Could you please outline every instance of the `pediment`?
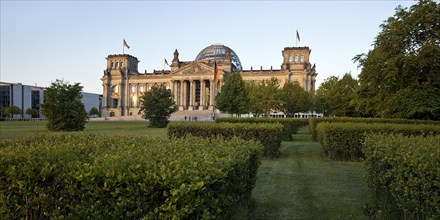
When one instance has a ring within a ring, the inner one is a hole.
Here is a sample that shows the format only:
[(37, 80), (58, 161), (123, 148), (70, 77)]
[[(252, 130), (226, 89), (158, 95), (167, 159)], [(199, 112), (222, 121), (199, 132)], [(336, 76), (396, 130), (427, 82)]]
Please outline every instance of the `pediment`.
[(171, 74), (176, 75), (212, 75), (214, 70), (214, 67), (212, 67), (204, 63), (195, 61), (190, 64), (185, 66), (173, 73)]

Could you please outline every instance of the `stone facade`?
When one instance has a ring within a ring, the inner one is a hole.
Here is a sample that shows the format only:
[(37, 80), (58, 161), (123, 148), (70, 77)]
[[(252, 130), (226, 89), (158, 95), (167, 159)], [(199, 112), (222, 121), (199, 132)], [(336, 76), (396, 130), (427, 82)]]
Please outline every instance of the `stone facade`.
[[(180, 111), (187, 110), (213, 110), (214, 97), (217, 90), (220, 90), (225, 78), (235, 70), (239, 71), (245, 81), (251, 81), (260, 82), (265, 80), (269, 80), (273, 77), (277, 78), (281, 86), (288, 82), (297, 82), (308, 92), (314, 93), (315, 89), (316, 74), (315, 65), (310, 65), (309, 58), (311, 51), (308, 47), (287, 47), (282, 51), (283, 61), (280, 69), (264, 69), (255, 70), (252, 68), (249, 70), (243, 70), (235, 65), (232, 61), (238, 57), (231, 58), (231, 50), (227, 47), (222, 45), (219, 47), (224, 47), (225, 54), (222, 54), (221, 59), (205, 59), (190, 61), (180, 61), (177, 49), (174, 53), (174, 58), (170, 66), (170, 70), (165, 70), (140, 73), (138, 69), (139, 60), (135, 57), (127, 54), (111, 55), (107, 57), (107, 67), (102, 78), (103, 86), (102, 117), (125, 116), (136, 116), (140, 117), (139, 110), (140, 102), (139, 97), (153, 85), (162, 83), (173, 92), (174, 99)], [(216, 64), (221, 76), (218, 88), (214, 88), (214, 70)]]

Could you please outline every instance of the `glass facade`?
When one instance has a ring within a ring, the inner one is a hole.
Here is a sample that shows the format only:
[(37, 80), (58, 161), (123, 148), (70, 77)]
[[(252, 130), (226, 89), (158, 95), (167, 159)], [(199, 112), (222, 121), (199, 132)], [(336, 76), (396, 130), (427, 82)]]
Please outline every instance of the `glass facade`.
[(9, 85), (0, 85), (0, 106), (6, 107), (5, 108), (10, 106), (11, 96), (11, 86)]

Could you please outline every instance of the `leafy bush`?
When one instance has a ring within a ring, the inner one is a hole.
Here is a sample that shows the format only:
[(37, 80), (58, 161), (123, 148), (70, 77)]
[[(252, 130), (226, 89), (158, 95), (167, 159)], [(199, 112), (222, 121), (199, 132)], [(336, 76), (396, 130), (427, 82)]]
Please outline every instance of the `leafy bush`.
[(168, 136), (180, 138), (190, 135), (207, 138), (212, 138), (217, 136), (229, 139), (235, 136), (247, 140), (257, 140), (264, 146), (263, 155), (266, 157), (277, 157), (279, 154), (279, 148), (281, 144), (281, 140), (280, 136), (283, 128), (283, 126), (279, 124), (267, 123), (254, 124), (226, 123), (195, 122), (176, 122), (168, 125)]
[(368, 135), (364, 142), (363, 151), (365, 155), (365, 166), (368, 172), (368, 183), (371, 193), (371, 200), (369, 206), (369, 214), (371, 218), (386, 219), (440, 219), (440, 175), (439, 171), (440, 163), (440, 136), (418, 137), (406, 137), (402, 135), (380, 135)]
[(407, 136), (412, 135), (421, 135), (440, 134), (440, 125), (427, 125), (389, 124), (384, 124), (378, 123), (374, 124), (362, 123), (321, 123), (317, 126), (318, 138), (322, 145), (325, 153), (330, 159), (340, 159), (357, 160), (363, 158), (362, 148), (362, 144), (367, 134), (375, 133), (394, 134), (402, 134)]
[(75, 219), (190, 219), (227, 218), (238, 203), (248, 199), (255, 184), (255, 176), (260, 163), (261, 145), (253, 141), (246, 141), (236, 138), (231, 138), (227, 140), (214, 138), (210, 140), (201, 138), (191, 137), (180, 139), (154, 139), (142, 137), (130, 137), (69, 133), (51, 133), (12, 141), (0, 141), (0, 206), (0, 217), (7, 219), (58, 219), (62, 218)]
[(322, 122), (333, 123), (349, 122), (356, 123), (374, 123), (395, 124), (435, 124), (440, 125), (440, 121), (421, 120), (399, 119), (374, 118), (364, 118), (342, 117), (325, 117), (323, 118), (313, 118), (309, 119), (309, 125), (312, 132), (314, 138), (316, 139), (317, 137), (317, 125)]
[(78, 83), (71, 85), (61, 80), (57, 80), (52, 82), (50, 87), (46, 88), (44, 93), (45, 97), (44, 104), (41, 105), (43, 114), (47, 120), (47, 128), (51, 131), (80, 131), (84, 130), (87, 119), (87, 113), (81, 100), (82, 96), (81, 92), (83, 87)]
[(218, 123), (226, 122), (231, 123), (278, 123), (283, 125), (283, 129), (282, 132), (281, 137), (283, 141), (291, 141), (292, 139), (292, 134), (296, 134), (299, 128), (304, 126), (308, 124), (308, 119), (304, 119), (282, 118), (276, 118), (278, 119), (270, 118), (234, 118), (230, 117), (232, 118), (217, 118), (216, 121)]

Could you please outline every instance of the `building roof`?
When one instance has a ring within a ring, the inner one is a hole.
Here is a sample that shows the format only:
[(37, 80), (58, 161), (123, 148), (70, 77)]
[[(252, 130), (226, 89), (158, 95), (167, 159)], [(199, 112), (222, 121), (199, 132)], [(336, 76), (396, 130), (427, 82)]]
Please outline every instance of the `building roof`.
[(227, 53), (229, 49), (230, 60), (237, 70), (242, 70), (242, 68), (240, 60), (236, 53), (230, 48), (224, 45), (218, 44), (214, 44), (212, 45), (207, 47), (202, 50), (197, 56), (195, 60), (210, 60), (221, 61), (225, 60)]

